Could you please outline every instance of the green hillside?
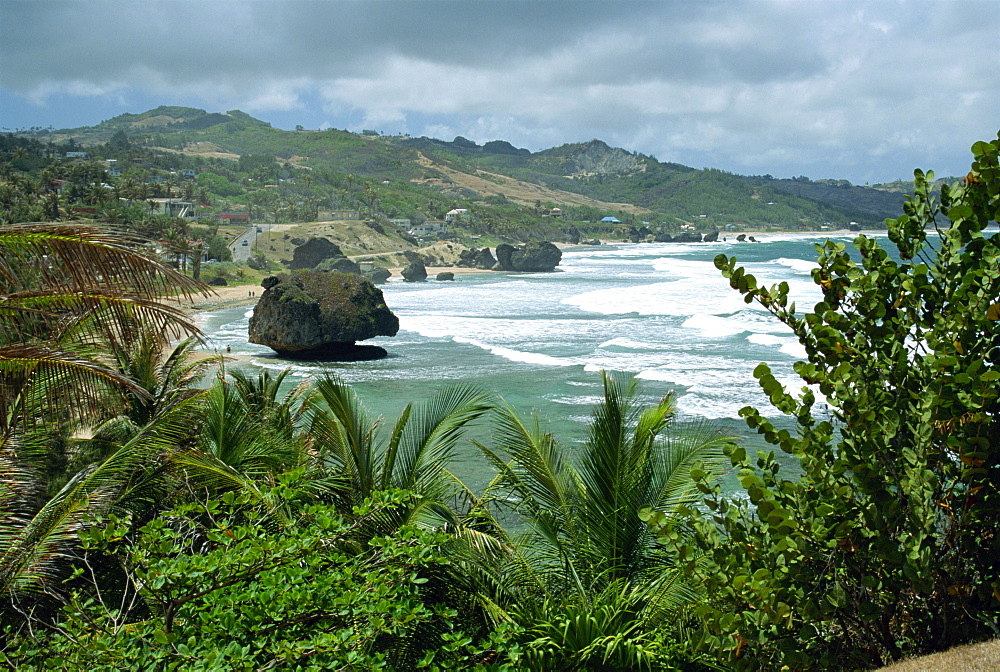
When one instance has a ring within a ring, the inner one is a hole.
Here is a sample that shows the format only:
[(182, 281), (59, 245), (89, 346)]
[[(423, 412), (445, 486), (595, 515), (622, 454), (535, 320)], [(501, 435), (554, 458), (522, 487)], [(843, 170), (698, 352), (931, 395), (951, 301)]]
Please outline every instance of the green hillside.
[[(235, 109), (224, 114), (186, 107), (164, 106), (138, 114), (123, 114), (91, 127), (8, 135), (1, 148), (10, 173), (32, 174), (46, 168), (68, 174), (65, 151), (88, 150), (88, 161), (125, 169), (121, 176), (100, 181), (117, 189), (123, 185), (148, 184), (154, 196), (171, 195), (195, 198), (213, 210), (246, 210), (257, 221), (308, 221), (355, 209), (368, 218), (402, 218), (417, 222), (441, 219), (454, 207), (467, 210), (461, 228), (469, 234), (512, 240), (623, 235), (624, 231), (599, 224), (601, 219), (613, 215), (625, 225), (669, 232), (684, 226), (707, 230), (809, 230), (845, 228), (851, 222), (874, 228), (899, 211), (902, 193), (850, 185), (843, 181), (778, 180), (769, 176), (745, 177), (713, 169), (699, 170), (609, 146), (598, 139), (530, 153), (501, 140), (480, 145), (460, 137), (451, 141), (352, 133), (336, 129), (284, 131)], [(561, 221), (547, 217), (553, 207), (561, 209)], [(178, 171), (195, 172), (193, 179), (179, 180)]]

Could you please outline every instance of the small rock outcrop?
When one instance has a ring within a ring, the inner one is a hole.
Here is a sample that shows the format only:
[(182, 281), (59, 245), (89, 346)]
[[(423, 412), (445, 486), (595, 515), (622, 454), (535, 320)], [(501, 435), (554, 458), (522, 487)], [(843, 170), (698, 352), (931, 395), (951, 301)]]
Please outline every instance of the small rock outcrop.
[(500, 269), (507, 271), (532, 272), (546, 272), (554, 270), (561, 260), (562, 253), (560, 249), (550, 242), (531, 242), (519, 248), (506, 244), (497, 245), (496, 252), (497, 263)]
[(446, 272), (441, 272), (436, 275), (436, 281), (454, 281), (456, 275), (452, 272)]
[(418, 282), (426, 280), (428, 274), (427, 273), (426, 268), (423, 262), (418, 260), (412, 260), (402, 269), (401, 274), (406, 282)]
[(249, 321), (249, 342), (269, 346), (283, 356), (291, 358), (347, 361), (385, 357), (385, 349), (374, 346), (357, 346), (355, 342), (379, 336), (395, 336), (400, 323), (385, 303), (381, 290), (360, 275), (306, 270), (265, 278), (260, 285), (265, 288)]
[(711, 232), (704, 235), (703, 238), (703, 242), (717, 242), (719, 238), (720, 232), (717, 230)]
[(359, 264), (344, 256), (325, 259), (317, 264), (314, 269), (320, 271), (334, 271), (342, 273), (351, 273), (360, 274), (361, 270)]
[(364, 271), (360, 274), (374, 284), (383, 284), (387, 282), (389, 277), (391, 277), (391, 273), (387, 268), (376, 267), (369, 271)]
[(462, 267), (475, 268), (485, 270), (491, 270), (496, 266), (497, 262), (489, 248), (475, 249), (477, 248), (470, 248), (462, 251), (457, 265)]
[[(322, 262), (331, 259), (346, 258), (338, 245), (324, 238), (312, 238), (297, 246), (293, 252), (293, 256), (289, 266), (290, 270), (312, 269)], [(297, 239), (292, 239), (293, 244)]]

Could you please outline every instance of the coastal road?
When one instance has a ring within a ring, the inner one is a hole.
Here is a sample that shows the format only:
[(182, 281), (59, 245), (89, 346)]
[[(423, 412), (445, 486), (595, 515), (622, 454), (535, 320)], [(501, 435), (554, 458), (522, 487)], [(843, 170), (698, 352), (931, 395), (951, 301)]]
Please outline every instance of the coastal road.
[(239, 263), (246, 263), (250, 258), (254, 243), (259, 235), (255, 226), (250, 226), (247, 230), (232, 241), (228, 246), (232, 254), (233, 261)]

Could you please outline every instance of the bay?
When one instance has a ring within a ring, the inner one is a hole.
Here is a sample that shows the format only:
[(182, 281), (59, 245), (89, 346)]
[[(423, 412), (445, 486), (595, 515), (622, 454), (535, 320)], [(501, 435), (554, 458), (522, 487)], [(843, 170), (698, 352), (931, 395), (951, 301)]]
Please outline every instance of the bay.
[[(334, 363), (294, 362), (279, 358), (266, 347), (247, 343), (247, 324), (253, 308), (227, 309), (199, 315), (209, 350), (225, 351), (228, 345), (244, 367), (289, 368), (295, 381), (329, 371), (352, 385), (368, 408), (391, 423), (408, 402), (417, 401), (450, 384), (477, 384), (491, 390), (524, 414), (535, 411), (558, 441), (570, 445), (584, 440), (591, 409), (601, 395), (600, 370), (620, 372), (640, 380), (644, 402), (651, 403), (668, 393), (676, 395), (676, 432), (702, 428), (744, 438), (749, 448), (767, 447), (739, 420), (738, 409), (751, 404), (770, 417), (777, 417), (751, 374), (758, 363), (766, 361), (785, 386), (797, 391), (802, 386), (791, 365), (806, 354), (793, 334), (758, 306), (746, 304), (713, 265), (716, 254), (732, 255), (764, 284), (787, 282), (800, 311), (809, 310), (821, 297), (809, 274), (817, 256), (814, 245), (828, 238), (849, 244), (855, 234), (833, 235), (776, 234), (763, 236), (760, 243), (626, 244), (566, 250), (556, 272), (535, 274), (489, 273), (456, 275), (455, 282), (391, 283), (381, 286), (387, 304), (401, 320), (398, 336), (365, 341), (388, 349), (388, 358), (369, 362)], [(483, 461), (470, 446), (456, 470), (474, 489), (485, 484), (491, 474)], [(489, 439), (485, 427), (473, 436)]]

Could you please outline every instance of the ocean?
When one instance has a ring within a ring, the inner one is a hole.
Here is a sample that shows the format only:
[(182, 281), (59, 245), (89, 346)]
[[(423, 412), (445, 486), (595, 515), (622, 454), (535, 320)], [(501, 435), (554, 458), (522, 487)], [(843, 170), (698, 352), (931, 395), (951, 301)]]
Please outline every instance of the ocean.
[[(474, 383), (494, 391), (523, 414), (537, 413), (557, 440), (569, 446), (584, 439), (592, 406), (601, 397), (600, 370), (620, 372), (639, 379), (644, 401), (651, 403), (672, 391), (678, 408), (674, 432), (704, 427), (743, 439), (751, 449), (767, 447), (738, 417), (739, 409), (750, 404), (789, 427), (770, 406), (751, 374), (759, 362), (768, 362), (777, 378), (796, 391), (802, 386), (791, 366), (806, 353), (791, 332), (755, 304), (747, 305), (716, 269), (712, 259), (721, 253), (734, 257), (764, 284), (787, 282), (800, 313), (809, 310), (821, 297), (809, 274), (817, 255), (814, 245), (828, 238), (850, 244), (854, 234), (832, 235), (764, 234), (758, 243), (628, 244), (567, 249), (556, 272), (531, 274), (488, 273), (457, 275), (454, 282), (407, 283), (397, 280), (381, 286), (386, 302), (401, 322), (398, 336), (365, 341), (385, 348), (390, 356), (377, 361), (321, 364), (282, 360), (266, 347), (247, 343), (247, 324), (253, 308), (235, 308), (200, 314), (199, 320), (208, 337), (207, 349), (224, 351), (228, 345), (244, 366), (290, 369), (295, 380), (329, 371), (352, 385), (370, 410), (385, 417), (389, 427), (404, 406), (452, 383)], [(489, 480), (488, 468), (471, 447), (457, 470), (473, 489)], [(488, 440), (488, 431), (482, 428), (476, 438)]]

